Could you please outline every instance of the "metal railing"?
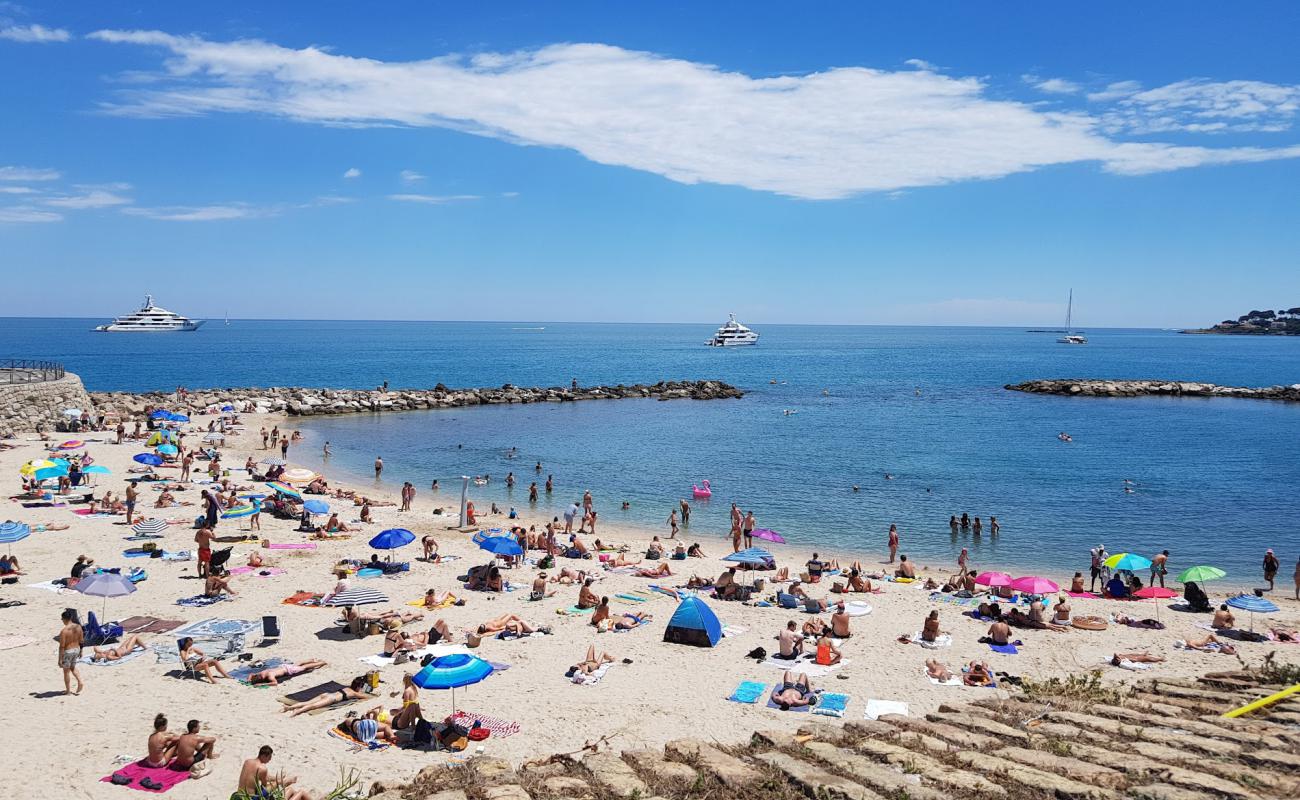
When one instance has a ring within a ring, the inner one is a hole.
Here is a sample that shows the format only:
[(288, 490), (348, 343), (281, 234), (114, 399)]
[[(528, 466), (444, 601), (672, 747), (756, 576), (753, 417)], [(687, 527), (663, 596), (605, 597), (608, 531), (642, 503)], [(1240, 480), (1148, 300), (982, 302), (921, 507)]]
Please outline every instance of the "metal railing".
[(14, 384), (19, 383), (36, 383), (62, 379), (65, 375), (65, 370), (63, 364), (58, 362), (22, 359), (0, 360), (0, 383)]

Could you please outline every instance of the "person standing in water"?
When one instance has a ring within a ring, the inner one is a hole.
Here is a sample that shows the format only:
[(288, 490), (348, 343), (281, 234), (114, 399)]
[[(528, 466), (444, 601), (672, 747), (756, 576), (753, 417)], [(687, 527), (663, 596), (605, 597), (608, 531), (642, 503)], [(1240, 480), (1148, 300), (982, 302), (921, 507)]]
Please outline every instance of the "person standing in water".
[(998, 521), (996, 516), (990, 516), (989, 527), (989, 532), (992, 537), (997, 537), (1000, 532), (1000, 524)]
[(1268, 591), (1274, 590), (1274, 579), (1280, 567), (1280, 563), (1272, 549), (1267, 549), (1262, 565), (1264, 575), (1264, 579), (1268, 582)]
[(972, 534), (977, 537), (982, 535), (983, 527), (980, 518), (976, 516), (973, 522)]
[(1160, 588), (1165, 586), (1165, 576), (1168, 571), (1167, 566), (1167, 562), (1170, 552), (1166, 549), (1152, 559), (1149, 583), (1151, 586), (1155, 586), (1158, 579)]
[(322, 454), (324, 458), (329, 458), (332, 454), (329, 441), (325, 441), (323, 448), (323, 452)]
[(681, 522), (684, 527), (689, 524), (691, 509), (689, 503), (684, 499), (679, 499), (679, 505), (681, 512)]
[(381, 456), (377, 456), (374, 463), (374, 470), (376, 479), (380, 479), (384, 466), (383, 461)]
[(897, 530), (896, 524), (891, 524), (889, 529), (888, 538), (888, 542), (889, 556), (888, 563), (894, 563), (899, 546), (899, 534)]
[(677, 510), (673, 509), (670, 513), (667, 523), (670, 528), (670, 539), (674, 539), (679, 531), (678, 522)]
[(745, 516), (742, 525), (742, 530), (745, 548), (749, 548), (753, 547), (753, 538), (752, 533), (756, 526), (755, 517), (751, 509)]

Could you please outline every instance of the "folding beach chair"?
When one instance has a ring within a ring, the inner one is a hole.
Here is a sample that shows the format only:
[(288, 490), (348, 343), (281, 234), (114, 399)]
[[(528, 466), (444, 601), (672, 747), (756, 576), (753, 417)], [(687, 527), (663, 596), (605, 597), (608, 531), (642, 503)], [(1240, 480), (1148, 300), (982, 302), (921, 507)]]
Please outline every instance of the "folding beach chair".
[(261, 644), (265, 644), (278, 641), (282, 635), (279, 625), (278, 617), (273, 615), (262, 616), (262, 637)]

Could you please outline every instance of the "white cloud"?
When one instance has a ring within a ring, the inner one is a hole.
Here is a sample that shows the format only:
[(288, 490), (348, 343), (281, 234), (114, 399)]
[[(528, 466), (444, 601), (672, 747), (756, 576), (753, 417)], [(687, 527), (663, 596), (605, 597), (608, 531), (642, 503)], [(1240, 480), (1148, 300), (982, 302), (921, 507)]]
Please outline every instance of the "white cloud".
[(0, 186), (0, 194), (12, 194), (16, 195), (21, 194), (31, 194), (36, 192), (36, 190), (29, 187), (13, 186)]
[(96, 189), (78, 195), (65, 196), (49, 198), (42, 202), (46, 205), (73, 210), (103, 208), (131, 204), (130, 199), (108, 191)]
[(903, 62), (905, 65), (913, 67), (918, 70), (934, 72), (939, 71), (941, 68), (931, 62), (917, 58), (910, 58)]
[(179, 206), (156, 208), (128, 207), (122, 209), (122, 213), (156, 220), (193, 222), (198, 221), (221, 221), (266, 216), (274, 212), (267, 209), (261, 209), (245, 204), (229, 204), (225, 205), (191, 206)]
[(505, 192), (501, 192), (501, 196), (507, 198), (514, 198), (520, 196), (520, 193), (517, 191), (509, 191)]
[[(1058, 164), (1098, 161), (1108, 172), (1132, 174), (1218, 163), (1296, 157), (1294, 148), (1212, 148), (1118, 141), (1104, 116), (1079, 110), (1064, 111), (991, 97), (980, 78), (944, 76), (917, 59), (906, 72), (846, 66), (800, 76), (757, 78), (708, 65), (597, 44), (561, 44), (533, 50), (391, 62), (340, 55), (314, 47), (292, 49), (257, 40), (220, 42), (153, 31), (98, 31), (92, 39), (167, 49), (158, 84), (122, 91), (119, 102), (105, 106), (111, 113), (147, 116), (192, 115), (219, 112), (269, 114), (326, 125), (443, 127), (520, 144), (572, 149), (593, 162), (648, 171), (682, 183), (716, 183), (812, 199), (828, 199), (966, 180), (990, 179)], [(1137, 85), (1115, 84), (1089, 99), (1108, 103), (1138, 92)]]
[(2, 166), (0, 170), (0, 180), (7, 181), (47, 181), (56, 180), (62, 176), (57, 170), (42, 168), (35, 168), (11, 166)]
[(1044, 79), (1034, 75), (1026, 75), (1021, 78), (1035, 88), (1043, 92), (1053, 94), (1076, 94), (1082, 90), (1082, 85), (1063, 78), (1048, 78)]
[(354, 167), (347, 169), (343, 174), (344, 179), (354, 179), (360, 177), (363, 172), (359, 169)]
[(431, 204), (442, 204), (478, 200), (482, 197), (477, 195), (443, 195), (411, 194), (390, 194), (387, 198), (398, 201)]
[(0, 38), (23, 43), (52, 43), (69, 41), (71, 35), (67, 30), (56, 28), (47, 28), (38, 24), (22, 26), (11, 26), (0, 29)]
[(45, 223), (62, 221), (63, 217), (60, 213), (24, 206), (16, 206), (12, 207), (0, 207), (0, 223)]
[(413, 170), (406, 169), (400, 172), (400, 177), (403, 182), (408, 183), (417, 183), (425, 180), (425, 176), (422, 174)]
[(336, 195), (323, 195), (317, 197), (309, 204), (305, 206), (328, 206), (348, 204), (356, 201), (355, 198)]
[(1136, 87), (1118, 98), (1116, 107), (1103, 116), (1107, 129), (1142, 134), (1177, 131), (1199, 133), (1244, 132), (1278, 132), (1290, 129), (1300, 107), (1300, 87), (1242, 80), (1219, 82), (1200, 80), (1185, 80), (1146, 90)]
[(1131, 95), (1141, 90), (1141, 84), (1130, 80), (1111, 83), (1104, 90), (1087, 94), (1087, 100), (1102, 103), (1117, 100)]

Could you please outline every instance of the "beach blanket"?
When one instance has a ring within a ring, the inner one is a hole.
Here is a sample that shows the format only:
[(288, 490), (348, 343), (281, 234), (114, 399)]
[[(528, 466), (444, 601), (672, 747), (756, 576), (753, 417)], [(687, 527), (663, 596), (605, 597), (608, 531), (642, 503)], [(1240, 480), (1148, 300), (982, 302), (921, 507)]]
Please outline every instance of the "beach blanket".
[(911, 636), (909, 641), (928, 649), (936, 649), (950, 646), (952, 641), (950, 634), (940, 634), (933, 642), (927, 641), (922, 638), (922, 632), (917, 631)]
[(726, 625), (721, 628), (721, 631), (724, 637), (732, 637), (740, 635), (748, 631), (747, 627), (735, 625)]
[(805, 654), (797, 659), (783, 659), (775, 655), (762, 662), (763, 666), (773, 667), (784, 670), (790, 670), (807, 674), (810, 677), (823, 677), (850, 663), (850, 660), (846, 659), (836, 664), (827, 666), (816, 664), (813, 654)]
[(642, 603), (647, 601), (650, 597), (643, 596), (639, 596), (629, 593), (620, 593), (615, 595), (616, 598), (622, 600), (632, 603)]
[[(1150, 669), (1152, 665), (1149, 663), (1134, 662), (1127, 659), (1123, 659), (1116, 665), (1120, 668), (1132, 671), (1144, 671)], [(1113, 663), (1108, 659), (1104, 664), (1109, 665)]]
[(313, 542), (301, 542), (299, 543), (269, 543), (264, 546), (268, 549), (295, 550), (312, 550), (317, 549), (317, 544)]
[(848, 695), (833, 693), (822, 693), (816, 706), (812, 708), (812, 713), (822, 715), (837, 717), (842, 717), (845, 715), (846, 707), (850, 699)]
[(575, 605), (564, 609), (558, 609), (556, 613), (564, 615), (581, 615), (593, 613), (595, 609), (594, 608), (580, 608)]
[(260, 567), (256, 568), (248, 566), (241, 566), (229, 570), (231, 575), (246, 575), (250, 574), (255, 577), (262, 577), (262, 578), (285, 574), (286, 570), (276, 567)]
[(766, 705), (769, 708), (781, 711), (786, 711), (796, 713), (808, 713), (811, 709), (808, 705), (800, 706), (794, 706), (786, 708), (782, 708), (779, 704), (774, 701), (769, 694)]
[[(38, 508), (63, 507), (67, 505), (66, 503), (56, 503), (45, 501), (36, 501), (34, 502), (25, 502), (21, 503), (22, 507), (27, 508)], [(80, 511), (76, 513), (81, 513)]]
[(293, 595), (283, 600), (282, 604), (294, 605), (308, 607), (323, 607), (320, 602), (324, 596), (323, 594), (308, 592), (298, 592)]
[(41, 589), (57, 593), (63, 593), (67, 588), (52, 581), (39, 582), (41, 583), (28, 584), (28, 588)]
[[(437, 644), (424, 647), (420, 650), (410, 651), (412, 660), (418, 663), (425, 655), (432, 655), (436, 658), (457, 653), (470, 653), (464, 645), (452, 644)], [(378, 667), (392, 666), (395, 662), (393, 657), (380, 654), (361, 657), (359, 661)]]
[(500, 719), (486, 715), (463, 711), (457, 711), (454, 715), (454, 721), (458, 724), (468, 728), (477, 723), (481, 726), (491, 731), (492, 735), (498, 738), (505, 738), (518, 733), (523, 729), (519, 722)]
[(115, 666), (133, 660), (146, 652), (146, 648), (142, 646), (136, 646), (133, 650), (124, 656), (116, 660), (106, 660), (98, 661), (94, 660), (92, 654), (83, 655), (77, 660), (81, 664), (100, 666)]
[[(122, 551), (122, 556), (126, 558), (146, 558), (153, 557), (154, 551), (133, 548)], [(180, 553), (176, 552), (162, 551), (162, 555), (157, 557), (166, 560), (188, 560), (188, 553)]]
[(874, 699), (869, 699), (864, 710), (865, 719), (875, 720), (884, 715), (891, 714), (897, 714), (903, 716), (909, 716), (908, 704), (906, 702)]
[(276, 657), (271, 657), (255, 663), (242, 665), (228, 670), (230, 677), (240, 681), (242, 683), (247, 683), (249, 678), (254, 674), (261, 671), (275, 667), (282, 666), (291, 662), (287, 659)]
[(211, 597), (203, 595), (198, 595), (191, 597), (178, 599), (175, 604), (186, 607), (203, 607), (210, 606), (228, 599), (224, 596)]
[(1205, 652), (1219, 652), (1221, 646), (1217, 643), (1211, 642), (1200, 648), (1193, 648), (1188, 646), (1184, 640), (1176, 640), (1173, 644), (1175, 649)]
[(571, 681), (576, 684), (589, 686), (598, 684), (612, 665), (608, 663), (603, 663), (596, 670), (589, 674), (577, 671), (572, 676)]
[(73, 513), (84, 517), (112, 517), (120, 515), (119, 513), (102, 512), (86, 508), (88, 509), (77, 509), (73, 510)]
[(406, 605), (417, 607), (425, 607), (435, 609), (442, 609), (454, 606), (458, 599), (453, 595), (449, 595), (447, 599), (435, 606), (426, 606), (424, 599), (422, 598), (412, 601), (408, 601)]
[(1019, 640), (1002, 645), (989, 642), (988, 645), (993, 652), (1009, 655), (1018, 654), (1017, 645), (1024, 644)]
[(951, 686), (959, 686), (964, 685), (964, 683), (960, 676), (953, 675), (947, 680), (941, 681), (929, 675), (928, 671), (923, 672), (931, 683), (936, 685)]
[[(111, 784), (113, 775), (122, 775), (132, 779), (126, 788), (153, 793), (163, 793), (189, 778), (189, 771), (149, 767), (142, 760), (127, 765), (116, 770), (111, 774), (100, 780)], [(140, 785), (140, 781), (148, 777), (162, 787), (158, 789), (149, 789)]]
[(742, 681), (727, 699), (729, 701), (746, 704), (753, 704), (768, 692), (768, 684), (756, 681)]
[(1071, 598), (1088, 599), (1100, 599), (1099, 595), (1089, 592), (1078, 592), (1066, 591), (1065, 594)]
[(390, 744), (376, 741), (368, 743), (363, 742), (335, 727), (331, 727), (327, 732), (328, 735), (336, 739), (343, 741), (352, 745), (354, 749), (376, 751), (384, 750), (391, 746)]

